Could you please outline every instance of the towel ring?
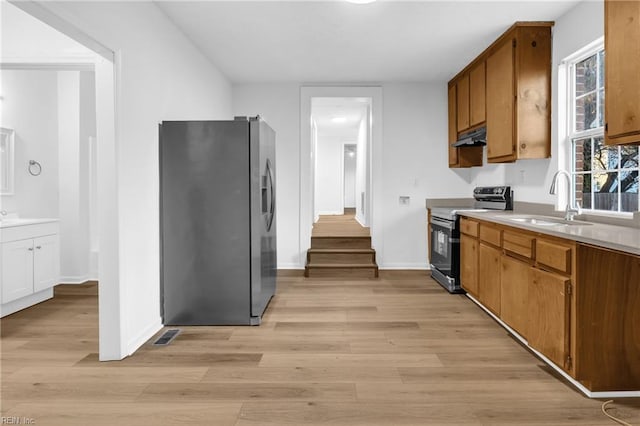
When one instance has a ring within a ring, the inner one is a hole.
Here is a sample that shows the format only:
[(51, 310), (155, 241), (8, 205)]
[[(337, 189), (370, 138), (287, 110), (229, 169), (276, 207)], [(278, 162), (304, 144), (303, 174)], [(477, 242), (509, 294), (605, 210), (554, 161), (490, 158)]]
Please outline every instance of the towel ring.
[(29, 164), (28, 169), (29, 173), (33, 176), (38, 176), (40, 175), (42, 171), (42, 167), (40, 163), (34, 160), (29, 160)]

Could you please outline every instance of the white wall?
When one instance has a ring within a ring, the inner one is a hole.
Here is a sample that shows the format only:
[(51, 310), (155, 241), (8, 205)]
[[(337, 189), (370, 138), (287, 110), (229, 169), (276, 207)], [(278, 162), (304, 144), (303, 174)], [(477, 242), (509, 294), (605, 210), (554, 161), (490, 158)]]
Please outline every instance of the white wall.
[(355, 187), (356, 209), (355, 219), (363, 226), (368, 226), (369, 210), (367, 191), (368, 181), (368, 169), (370, 165), (368, 143), (369, 139), (370, 117), (370, 105), (365, 115), (362, 119), (359, 125), (357, 142), (356, 167)]
[(356, 208), (356, 179), (357, 157), (357, 152), (351, 151), (355, 153), (352, 157), (345, 152), (344, 155), (344, 208)]
[[(440, 142), (447, 138), (447, 104), (446, 83), (417, 84), (383, 84), (383, 155), (378, 159), (382, 169), (382, 217), (384, 229), (384, 254), (378, 260), (382, 268), (426, 268), (426, 226), (424, 198), (470, 196), (469, 171), (449, 170), (446, 160), (446, 144)], [(260, 113), (276, 131), (279, 193), (278, 228), (278, 264), (280, 268), (300, 268), (299, 229), (300, 199), (298, 195), (300, 170), (300, 141), (299, 116), (300, 112), (299, 83), (234, 85), (234, 113), (251, 115)], [(402, 195), (411, 195), (411, 205), (399, 206), (397, 198)]]
[(278, 233), (277, 241), (278, 263), (278, 268), (295, 268), (304, 267), (299, 262), (299, 235), (300, 195), (299, 165), (300, 151), (299, 106), (300, 102), (299, 85), (294, 83), (285, 83), (281, 84), (257, 84), (233, 85), (233, 115), (261, 115), (265, 120), (276, 132), (276, 182), (278, 194), (276, 217)]
[(1, 45), (0, 52), (0, 62), (34, 62), (34, 58), (38, 63), (67, 63), (90, 62), (87, 53), (87, 49), (70, 38), (49, 26), (45, 25), (17, 7), (6, 1), (1, 1), (0, 6), (0, 25), (2, 36), (0, 40)]
[(343, 172), (344, 174), (343, 153), (343, 147), (345, 142), (354, 142), (356, 139), (355, 133), (356, 129), (324, 129), (320, 127), (318, 132), (317, 147), (317, 166), (315, 180), (315, 208), (319, 215), (339, 215), (343, 214), (344, 202), (343, 193), (344, 189)]
[[(58, 217), (59, 204), (58, 199), (58, 96), (56, 71), (24, 70), (3, 70), (0, 74), (2, 91), (2, 113), (0, 125), (15, 129), (15, 180), (14, 195), (0, 197), (2, 209), (17, 213), (23, 217)], [(28, 171), (28, 160), (38, 161), (42, 167), (41, 176), (31, 176)]]
[[(117, 359), (132, 353), (161, 327), (159, 289), (159, 241), (158, 122), (165, 120), (231, 119), (231, 86), (227, 79), (206, 59), (154, 4), (146, 2), (42, 2), (41, 6), (116, 53), (116, 120), (115, 171), (112, 204), (116, 212), (107, 219), (107, 229), (100, 235), (113, 240), (100, 242), (116, 252), (109, 254), (110, 266), (119, 272), (106, 282), (102, 272), (105, 254), (101, 249), (101, 274), (101, 309), (109, 310), (109, 330), (100, 329), (111, 336), (108, 345), (101, 339), (101, 359)], [(101, 206), (99, 211), (104, 212), (107, 206)], [(103, 307), (102, 299), (109, 301)]]
[(90, 175), (89, 138), (96, 135), (95, 118), (95, 89), (93, 72), (59, 71), (58, 76), (59, 158), (59, 185), (60, 251), (60, 265), (61, 283), (82, 283), (90, 279), (96, 279), (97, 275), (90, 269), (90, 213), (97, 213), (89, 209), (90, 189)]

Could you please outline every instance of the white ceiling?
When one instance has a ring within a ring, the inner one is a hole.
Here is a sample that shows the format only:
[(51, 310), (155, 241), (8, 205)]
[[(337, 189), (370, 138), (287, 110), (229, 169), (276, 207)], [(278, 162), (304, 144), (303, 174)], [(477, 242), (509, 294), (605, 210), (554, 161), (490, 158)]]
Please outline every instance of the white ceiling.
[(555, 20), (576, 4), (579, 0), (497, 1), (417, 1), (381, 0), (364, 6), (340, 1), (177, 1), (156, 2), (168, 16), (233, 83), (261, 82), (280, 82), (327, 83), (444, 81), (452, 77), (516, 21)]
[[(357, 138), (360, 122), (364, 117), (370, 104), (371, 100), (367, 98), (340, 98), (318, 97), (311, 100), (311, 115), (317, 126), (319, 132), (326, 133), (339, 133), (344, 136), (352, 139)], [(339, 116), (345, 120), (337, 123), (333, 119)]]

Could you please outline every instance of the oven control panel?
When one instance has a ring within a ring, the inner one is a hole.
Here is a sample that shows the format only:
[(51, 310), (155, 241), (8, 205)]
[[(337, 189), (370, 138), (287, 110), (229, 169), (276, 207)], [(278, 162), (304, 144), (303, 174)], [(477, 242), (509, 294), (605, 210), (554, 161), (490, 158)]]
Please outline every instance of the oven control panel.
[(508, 210), (512, 210), (512, 191), (510, 186), (491, 186), (487, 187), (477, 187), (473, 190), (474, 198), (479, 201), (503, 203), (503, 206), (489, 207), (490, 208), (494, 208)]

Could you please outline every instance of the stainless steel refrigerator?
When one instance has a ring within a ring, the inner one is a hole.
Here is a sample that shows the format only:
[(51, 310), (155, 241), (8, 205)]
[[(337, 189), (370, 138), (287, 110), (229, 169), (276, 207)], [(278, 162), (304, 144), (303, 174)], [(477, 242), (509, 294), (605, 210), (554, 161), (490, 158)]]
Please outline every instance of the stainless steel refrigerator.
[(160, 223), (161, 245), (161, 312), (164, 325), (258, 325), (276, 287), (276, 243), (275, 132), (260, 118), (238, 117), (228, 121), (163, 121), (160, 126)]

